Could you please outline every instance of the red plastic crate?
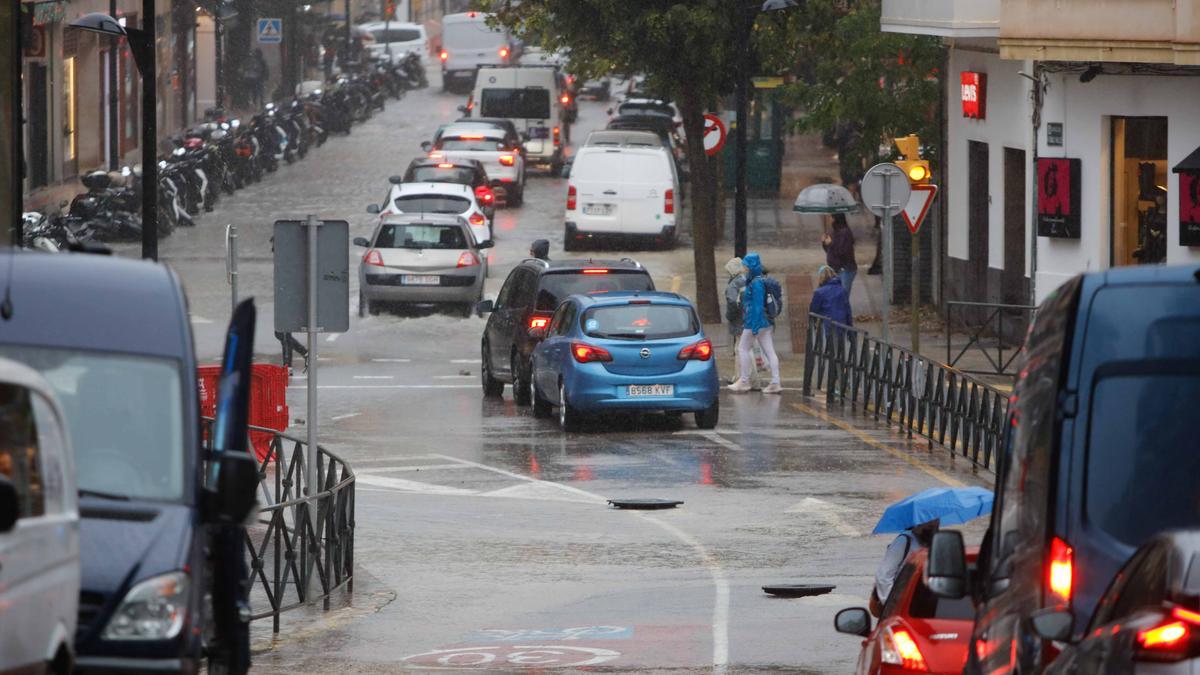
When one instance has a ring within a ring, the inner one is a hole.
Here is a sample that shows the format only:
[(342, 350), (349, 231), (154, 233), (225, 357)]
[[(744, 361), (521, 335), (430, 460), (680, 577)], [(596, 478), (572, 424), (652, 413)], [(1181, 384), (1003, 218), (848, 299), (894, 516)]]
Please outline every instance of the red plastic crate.
[[(287, 428), (289, 421), (289, 411), (286, 400), (286, 391), (289, 379), (288, 369), (281, 365), (256, 363), (252, 365), (250, 400), (248, 424), (282, 431)], [(210, 417), (215, 416), (217, 392), (220, 372), (220, 365), (199, 366), (197, 371), (201, 416)], [(260, 462), (266, 457), (269, 450), (272, 434), (264, 432), (250, 432), (250, 441)]]

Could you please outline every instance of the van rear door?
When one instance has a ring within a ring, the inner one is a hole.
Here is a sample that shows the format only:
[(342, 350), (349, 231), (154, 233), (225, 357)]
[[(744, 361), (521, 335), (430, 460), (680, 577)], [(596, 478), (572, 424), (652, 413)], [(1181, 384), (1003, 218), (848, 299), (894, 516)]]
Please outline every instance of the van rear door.
[(663, 213), (667, 191), (673, 189), (673, 175), (665, 152), (653, 151), (626, 151), (621, 152), (622, 159), (619, 194), (620, 231), (636, 234), (658, 234), (663, 226), (674, 223), (674, 215), (667, 216)]
[(607, 149), (600, 152), (585, 152), (576, 161), (572, 169), (571, 184), (576, 187), (578, 212), (577, 225), (581, 231), (621, 232), (621, 195), (623, 188), (621, 173), (624, 169), (623, 152), (615, 149)]

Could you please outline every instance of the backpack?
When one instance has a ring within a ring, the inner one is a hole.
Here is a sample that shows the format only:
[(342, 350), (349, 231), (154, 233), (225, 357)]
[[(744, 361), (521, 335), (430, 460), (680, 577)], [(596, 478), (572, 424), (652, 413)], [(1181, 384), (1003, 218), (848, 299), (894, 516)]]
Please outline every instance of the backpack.
[(782, 287), (778, 281), (765, 275), (762, 280), (765, 293), (764, 296), (764, 306), (766, 317), (774, 323), (775, 318), (782, 312)]

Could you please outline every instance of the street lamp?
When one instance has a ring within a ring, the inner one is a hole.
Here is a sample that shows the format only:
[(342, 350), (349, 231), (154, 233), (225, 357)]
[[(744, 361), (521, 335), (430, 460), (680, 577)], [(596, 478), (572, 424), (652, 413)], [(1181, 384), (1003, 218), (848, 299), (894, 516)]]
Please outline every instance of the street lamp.
[(767, 0), (759, 6), (753, 5), (744, 6), (745, 14), (737, 31), (737, 47), (738, 59), (735, 92), (736, 125), (735, 132), (735, 185), (734, 236), (735, 256), (744, 257), (747, 252), (747, 190), (746, 177), (747, 169), (746, 130), (749, 103), (748, 85), (750, 77), (750, 35), (758, 13), (784, 10), (800, 6), (795, 0)]
[(126, 38), (142, 81), (141, 123), (142, 177), (142, 257), (157, 261), (157, 189), (158, 185), (155, 62), (155, 39), (154, 34), (155, 0), (143, 0), (142, 29), (124, 26), (112, 16), (104, 13), (91, 13), (83, 16), (71, 23), (70, 27), (93, 32), (115, 38)]

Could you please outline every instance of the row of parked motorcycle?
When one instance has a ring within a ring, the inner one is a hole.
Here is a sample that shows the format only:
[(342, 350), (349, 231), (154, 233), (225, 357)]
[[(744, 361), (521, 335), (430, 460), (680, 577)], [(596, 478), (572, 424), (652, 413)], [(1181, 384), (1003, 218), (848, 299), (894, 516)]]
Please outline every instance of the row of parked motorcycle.
[[(157, 228), (159, 237), (167, 236), (177, 227), (195, 226), (194, 216), (213, 210), (220, 197), (257, 182), (283, 164), (302, 160), (311, 148), (324, 144), (330, 134), (349, 134), (353, 126), (382, 111), (388, 98), (400, 99), (406, 91), (429, 86), (418, 54), (410, 52), (357, 63), (344, 63), (341, 73), (328, 82), (306, 81), (297, 86), (296, 94), (290, 101), (267, 103), (261, 111), (244, 120), (229, 116), (222, 108), (207, 109), (205, 122), (172, 138), (173, 151), (158, 161)], [(86, 191), (61, 204), (59, 214), (25, 213), (23, 219), (23, 246), (54, 252), (90, 242), (140, 241), (142, 234), (142, 172), (140, 164), (117, 171), (96, 170), (85, 174), (80, 179)]]

